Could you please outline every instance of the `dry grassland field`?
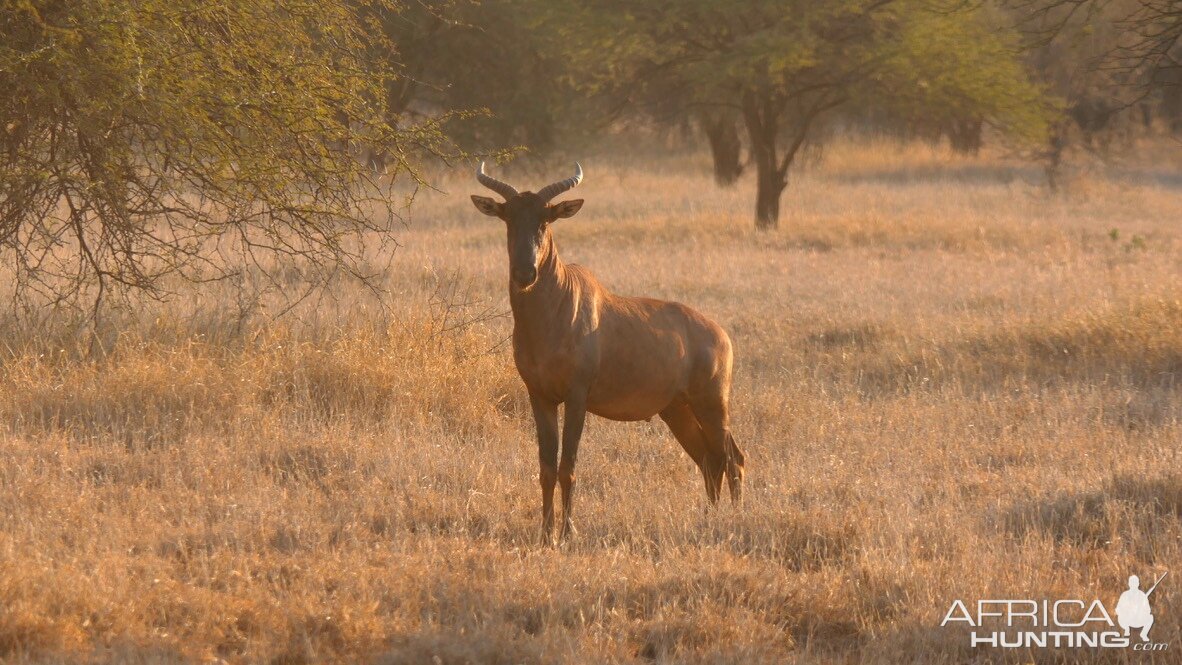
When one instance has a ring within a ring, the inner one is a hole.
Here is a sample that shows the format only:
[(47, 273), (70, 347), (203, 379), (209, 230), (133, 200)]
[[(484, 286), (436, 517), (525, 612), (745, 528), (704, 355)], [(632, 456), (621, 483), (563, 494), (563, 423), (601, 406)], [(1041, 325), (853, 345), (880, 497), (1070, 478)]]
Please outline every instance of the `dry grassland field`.
[[(1047, 193), (1040, 167), (995, 154), (969, 160), (928, 146), (882, 142), (836, 144), (792, 177), (778, 232), (753, 230), (751, 178), (726, 191), (710, 181), (708, 156), (584, 156), (583, 212), (554, 228), (563, 258), (589, 267), (615, 292), (678, 300), (709, 314), (731, 333), (736, 356), (732, 427), (748, 458), (745, 502), (707, 510), (700, 474), (660, 421), (621, 424), (590, 417), (579, 458), (576, 536), (559, 548), (541, 546), (537, 453), (527, 397), (511, 360), (504, 225), (473, 210), (468, 194), (482, 192), (466, 164), (416, 200), (393, 256), (374, 256), (389, 292), (381, 306), (362, 287), (339, 287), (276, 320), (242, 311), (230, 288), (204, 287), (103, 318), (97, 354), (74, 326), (0, 320), (0, 661), (19, 663), (99, 662), (378, 663), (1180, 662), (1182, 635), (1182, 165), (1176, 146), (1162, 145), (1158, 157), (1075, 168), (1060, 194)], [(1155, 653), (1127, 649), (971, 647), (964, 623), (939, 626), (956, 599), (1101, 599), (1111, 610), (1131, 573), (1149, 581), (1168, 571), (1153, 597)], [(570, 165), (495, 168), (496, 175), (526, 188), (566, 176)]]

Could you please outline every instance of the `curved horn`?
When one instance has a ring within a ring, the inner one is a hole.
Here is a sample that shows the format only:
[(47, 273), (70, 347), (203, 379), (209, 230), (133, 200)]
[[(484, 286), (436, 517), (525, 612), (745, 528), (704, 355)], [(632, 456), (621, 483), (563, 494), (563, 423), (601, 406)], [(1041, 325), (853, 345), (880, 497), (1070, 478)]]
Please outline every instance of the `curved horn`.
[(556, 182), (545, 187), (538, 191), (537, 195), (543, 202), (547, 202), (556, 196), (571, 189), (579, 184), (583, 178), (583, 172), (580, 165), (576, 162), (576, 166), (575, 175), (562, 181)]
[(476, 173), (476, 178), (481, 184), (499, 194), (507, 200), (517, 195), (518, 191), (510, 185), (485, 174), (484, 169), (485, 164), (482, 160)]

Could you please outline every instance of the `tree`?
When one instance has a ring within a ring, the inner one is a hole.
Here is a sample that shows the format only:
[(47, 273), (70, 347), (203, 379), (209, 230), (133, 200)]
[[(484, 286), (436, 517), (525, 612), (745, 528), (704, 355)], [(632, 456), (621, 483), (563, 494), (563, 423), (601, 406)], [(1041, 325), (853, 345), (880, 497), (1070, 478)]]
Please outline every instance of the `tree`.
[(1142, 84), (1152, 85), (1160, 75), (1182, 71), (1182, 0), (1042, 0), (1009, 0), (1005, 4), (1017, 14), (1020, 25), (1033, 44), (1045, 44), (1065, 33), (1078, 32), (1080, 24), (1090, 26), (1098, 18), (1118, 29), (1121, 39), (1105, 44), (1104, 53), (1095, 54), (1107, 66), (1115, 66), (1140, 73)]
[(40, 293), (57, 303), (89, 290), (98, 302), (113, 289), (162, 293), (170, 276), (206, 281), (243, 274), (244, 265), (261, 266), (266, 255), (317, 266), (325, 276), (341, 271), (365, 278), (359, 241), (363, 231), (387, 231), (396, 205), (354, 153), (363, 146), (375, 146), (395, 157), (394, 172), (417, 178), (416, 160), (447, 148), (436, 118), (403, 123), (387, 112), (387, 86), (398, 74), (370, 57), (374, 37), (357, 9), (389, 6), (381, 0), (263, 0), (247, 3), (221, 0), (9, 0), (0, 10), (0, 215), (0, 250), (14, 267), (18, 294)]
[(872, 94), (879, 99), (865, 100), (895, 115), (937, 127), (948, 136), (953, 150), (973, 154), (980, 148), (983, 127), (988, 125), (1009, 135), (1032, 139), (1044, 137), (1057, 107), (1057, 101), (1047, 96), (1044, 88), (1031, 82), (1032, 75), (1027, 69), (1017, 35), (1004, 29), (1008, 22), (1006, 16), (981, 9), (965, 14), (953, 12), (922, 12), (901, 26), (897, 46), (881, 71)]
[(619, 115), (629, 113), (662, 127), (696, 127), (706, 139), (711, 153), (715, 183), (722, 187), (733, 186), (741, 176), (743, 170), (739, 117), (735, 109), (720, 105), (704, 96), (702, 88), (696, 82), (668, 75), (638, 82), (623, 77), (602, 88), (600, 96), (607, 99), (607, 107), (616, 109)]
[(1148, 16), (1146, 7), (1159, 3), (1143, 3), (1139, 0), (1010, 0), (1007, 4), (1012, 23), (1021, 31), (1030, 68), (1045, 87), (1062, 101), (1063, 116), (1051, 126), (1042, 155), (1048, 186), (1057, 191), (1066, 152), (1077, 142), (1087, 150), (1106, 155), (1114, 138), (1122, 134), (1128, 137), (1135, 128), (1149, 126), (1152, 120), (1150, 103), (1158, 87), (1165, 87), (1160, 110), (1168, 112), (1168, 92), (1172, 86), (1159, 78), (1172, 78), (1170, 69), (1160, 69), (1161, 61), (1149, 57), (1141, 32), (1151, 27), (1139, 24)]
[(1174, 131), (1182, 130), (1182, 32), (1182, 0), (1008, 0), (1007, 5), (1034, 55), (1036, 72), (1067, 99), (1069, 114), (1089, 144), (1098, 139), (1104, 143), (1109, 137), (1099, 132), (1114, 127), (1112, 121), (1131, 109), (1136, 111), (1134, 121), (1149, 126), (1154, 106), (1170, 122)]
[[(975, 118), (1021, 134), (1036, 135), (1045, 130), (1045, 115), (1038, 88), (1029, 81), (1019, 62), (1019, 53), (996, 25), (989, 24), (986, 8), (976, 3), (923, 0), (842, 0), (831, 2), (748, 0), (720, 3), (705, 0), (661, 0), (636, 4), (623, 0), (593, 0), (556, 9), (554, 28), (579, 62), (590, 63), (583, 82), (594, 91), (613, 79), (629, 81), (639, 93), (661, 81), (674, 80), (694, 87), (694, 105), (728, 108), (739, 114), (745, 127), (757, 181), (755, 215), (757, 228), (774, 228), (778, 225), (780, 197), (787, 185), (789, 172), (800, 149), (826, 120), (843, 108), (894, 105), (900, 100), (931, 111), (951, 104), (972, 109)], [(952, 30), (953, 38), (942, 37), (943, 30)]]
[(701, 110), (698, 115), (698, 124), (707, 138), (712, 158), (714, 178), (718, 186), (729, 187), (736, 183), (744, 170), (741, 160), (742, 144), (738, 129), (739, 119), (735, 113), (727, 109)]
[(394, 67), (399, 76), (390, 80), (390, 110), (398, 114), (454, 112), (456, 121), (447, 126), (449, 137), (468, 149), (494, 150), (510, 146), (524, 146), (535, 152), (546, 152), (582, 124), (566, 122), (575, 106), (561, 56), (546, 47), (546, 37), (529, 18), (531, 7), (521, 0), (404, 0), (396, 9), (373, 12), (374, 22), (392, 49), (376, 55)]

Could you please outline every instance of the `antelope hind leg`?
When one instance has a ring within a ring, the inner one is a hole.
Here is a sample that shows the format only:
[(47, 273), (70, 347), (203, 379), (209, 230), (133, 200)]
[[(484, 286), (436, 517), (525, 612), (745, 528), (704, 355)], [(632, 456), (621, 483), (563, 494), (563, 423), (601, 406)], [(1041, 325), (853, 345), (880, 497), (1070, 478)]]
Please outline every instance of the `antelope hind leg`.
[(732, 434), (728, 428), (726, 436), (726, 474), (732, 500), (736, 502), (741, 500), (742, 487), (744, 476), (745, 457), (737, 445)]
[(705, 436), (698, 420), (688, 405), (684, 403), (675, 403), (660, 412), (660, 416), (670, 429), (679, 443), (699, 468), (705, 481), (707, 497), (711, 504), (716, 503), (720, 494), (723, 469), (722, 464), (709, 453)]
[(723, 475), (727, 477), (732, 500), (738, 501), (741, 496), (741, 488), (743, 473), (743, 455), (736, 445), (729, 429), (729, 419), (725, 398), (719, 395), (714, 395), (707, 399), (691, 403), (691, 408), (701, 426), (706, 448), (708, 465), (712, 474), (710, 478), (715, 483), (716, 495), (720, 494)]

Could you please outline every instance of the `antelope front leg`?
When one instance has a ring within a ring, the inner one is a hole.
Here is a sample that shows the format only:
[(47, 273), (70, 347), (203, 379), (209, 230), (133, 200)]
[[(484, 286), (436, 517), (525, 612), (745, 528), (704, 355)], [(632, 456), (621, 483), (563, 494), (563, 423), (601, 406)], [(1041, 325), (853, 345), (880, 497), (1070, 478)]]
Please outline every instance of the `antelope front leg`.
[(579, 395), (566, 399), (564, 409), (561, 461), (558, 467), (558, 481), (561, 487), (563, 507), (563, 524), (560, 538), (564, 539), (573, 531), (572, 514), (572, 497), (575, 480), (574, 470), (578, 449), (584, 426), (586, 413), (586, 395)]
[(547, 544), (551, 543), (554, 523), (554, 511), (553, 498), (555, 485), (557, 478), (558, 437), (557, 404), (550, 403), (531, 394), (530, 400), (536, 427), (539, 453), (539, 476), (542, 493), (542, 537)]

